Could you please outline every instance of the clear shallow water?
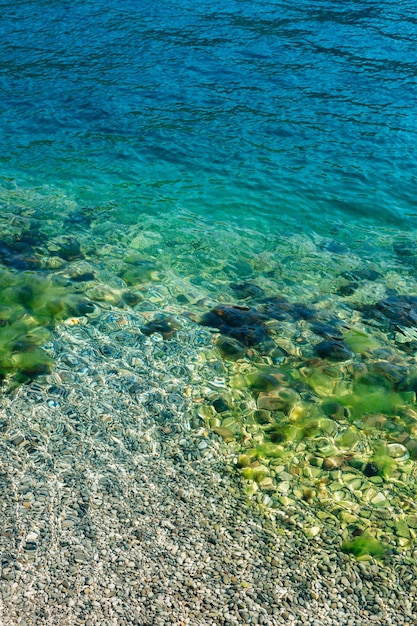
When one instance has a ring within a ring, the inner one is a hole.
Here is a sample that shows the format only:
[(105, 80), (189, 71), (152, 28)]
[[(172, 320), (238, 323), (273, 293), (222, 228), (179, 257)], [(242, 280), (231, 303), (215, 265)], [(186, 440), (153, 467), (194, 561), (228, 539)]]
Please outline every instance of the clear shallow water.
[[(150, 365), (166, 355), (167, 387), (184, 387), (177, 365), (187, 356), (202, 363), (193, 391), (199, 424), (227, 440), (233, 459), (244, 453), (241, 469), (248, 489), (263, 504), (291, 507), (302, 501), (341, 524), (345, 541), (359, 528), (400, 549), (414, 545), (417, 449), (415, 356), (417, 340), (415, 190), (415, 21), (410, 10), (397, 4), (311, 2), (302, 4), (242, 2), (192, 3), (176, 1), (163, 3), (59, 2), (1, 3), (0, 195), (2, 239), (0, 243), (0, 369), (11, 386), (36, 379), (50, 384), (61, 358), (53, 329), (69, 340), (91, 341), (102, 316), (115, 309), (117, 321), (132, 313), (133, 338), (120, 333), (106, 353), (87, 351), (85, 370), (94, 373), (95, 359), (112, 358), (123, 368), (123, 340), (150, 344)], [(202, 330), (203, 315), (213, 308), (218, 318), (240, 315), (230, 304), (256, 309), (254, 321), (228, 326), (216, 318)], [(218, 348), (225, 337), (240, 341), (238, 359)], [(254, 325), (261, 341), (252, 341), (241, 327)], [(342, 358), (320, 345), (329, 335)], [(219, 395), (229, 408), (219, 413), (213, 406)], [(278, 380), (287, 400), (276, 399)], [(133, 359), (129, 375), (141, 378)], [(271, 406), (270, 416), (258, 412), (265, 403)], [(331, 324), (317, 333), (314, 324)]]

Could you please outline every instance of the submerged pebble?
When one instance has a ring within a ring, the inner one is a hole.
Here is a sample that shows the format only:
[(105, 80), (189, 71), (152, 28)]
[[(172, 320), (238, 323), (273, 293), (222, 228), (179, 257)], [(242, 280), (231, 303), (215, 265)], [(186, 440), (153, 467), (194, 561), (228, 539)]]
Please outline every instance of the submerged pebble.
[(329, 340), (325, 340), (316, 345), (315, 348), (317, 355), (321, 358), (337, 361), (344, 361), (352, 358), (355, 355), (343, 341)]

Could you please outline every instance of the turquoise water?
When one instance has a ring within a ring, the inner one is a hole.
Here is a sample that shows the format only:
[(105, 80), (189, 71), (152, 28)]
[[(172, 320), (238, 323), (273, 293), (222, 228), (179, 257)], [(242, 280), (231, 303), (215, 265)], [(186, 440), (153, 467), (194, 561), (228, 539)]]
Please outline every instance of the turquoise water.
[[(151, 2), (32, 1), (15, 3), (0, 1), (0, 227), (0, 374), (9, 392), (30, 383), (52, 384), (58, 355), (55, 332), (76, 344), (85, 331), (91, 341), (102, 317), (135, 330), (125, 339), (148, 349), (150, 362), (166, 359), (167, 387), (182, 393), (181, 360), (199, 364), (199, 377), (183, 404), (195, 409), (194, 419), (213, 437), (223, 437), (243, 479), (244, 489), (263, 506), (311, 506), (312, 526), (329, 515), (342, 525), (345, 541), (366, 530), (383, 542), (405, 550), (416, 544), (417, 372), (417, 266), (415, 189), (417, 120), (415, 113), (416, 71), (416, 20), (411, 6), (398, 2), (261, 2), (245, 0), (207, 3), (178, 0)], [(106, 354), (123, 368), (123, 332), (114, 346), (111, 332)]]
[(107, 0), (100, 2), (1, 1), (1, 104), (0, 117), (1, 171), (3, 186), (32, 187), (92, 205), (110, 202), (119, 221), (134, 221), (138, 214), (174, 213), (180, 206), (200, 215), (232, 221), (238, 225), (255, 222), (271, 232), (280, 227), (326, 232), (329, 222), (360, 223), (409, 229), (415, 220), (416, 122), (416, 23), (412, 6), (403, 2), (278, 2), (238, 1), (190, 2), (183, 0), (138, 3)]

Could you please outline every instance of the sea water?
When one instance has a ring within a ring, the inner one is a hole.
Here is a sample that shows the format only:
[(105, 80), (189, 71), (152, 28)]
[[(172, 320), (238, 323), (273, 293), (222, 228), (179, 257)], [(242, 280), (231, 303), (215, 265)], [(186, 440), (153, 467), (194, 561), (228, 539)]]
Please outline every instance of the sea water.
[[(416, 300), (416, 89), (416, 18), (408, 3), (353, 1), (260, 2), (256, 0), (117, 2), (27, 0), (18, 3), (0, 0), (0, 155), (1, 366), (6, 385), (28, 384), (53, 372), (53, 331), (63, 321), (84, 316), (93, 325), (101, 310), (133, 310), (143, 316), (142, 334), (169, 343), (178, 332), (177, 357), (201, 333), (213, 332), (206, 382), (212, 384), (217, 370), (226, 394), (241, 393), (243, 405), (224, 418), (210, 406), (198, 416), (230, 443), (233, 454), (251, 452), (241, 462), (249, 485), (261, 457), (279, 457), (279, 449), (258, 447), (291, 445), (297, 460), (308, 457), (329, 473), (356, 458), (352, 466), (365, 480), (346, 489), (340, 475), (329, 477), (343, 486), (329, 500), (364, 502), (371, 508), (390, 505), (397, 516), (410, 509), (417, 457), (415, 399)], [(313, 501), (318, 493), (310, 467), (297, 474), (310, 480), (311, 499), (298, 484), (291, 495)], [(369, 485), (374, 477), (404, 485), (407, 495)], [(276, 383), (297, 394), (283, 401)], [(240, 329), (255, 325), (258, 341)], [(278, 489), (270, 501), (288, 496)], [(407, 546), (411, 536), (398, 537)]]

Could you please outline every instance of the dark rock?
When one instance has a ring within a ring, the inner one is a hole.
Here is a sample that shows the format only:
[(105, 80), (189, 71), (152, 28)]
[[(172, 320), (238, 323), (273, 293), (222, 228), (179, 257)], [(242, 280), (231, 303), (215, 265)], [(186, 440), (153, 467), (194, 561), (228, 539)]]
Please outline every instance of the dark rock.
[(338, 288), (337, 293), (343, 296), (347, 296), (351, 295), (355, 292), (359, 285), (357, 282), (350, 282), (349, 284), (343, 285)]
[(264, 316), (255, 309), (247, 307), (233, 306), (224, 306), (222, 305), (215, 308), (203, 315), (200, 321), (200, 324), (220, 329), (225, 328), (238, 328), (244, 326), (263, 323)]
[(262, 325), (252, 325), (250, 326), (243, 326), (236, 328), (231, 328), (228, 333), (229, 337), (233, 338), (237, 340), (246, 346), (251, 347), (260, 344), (269, 340), (269, 336), (265, 329)]
[(126, 304), (130, 306), (134, 306), (139, 303), (142, 299), (143, 298), (139, 295), (131, 292), (124, 292), (122, 295), (123, 300)]
[(345, 271), (340, 275), (350, 281), (374, 281), (381, 277), (381, 274), (375, 270), (371, 269), (357, 269), (355, 270)]
[(40, 265), (39, 259), (32, 255), (32, 249), (27, 245), (12, 244), (0, 243), (0, 262), (7, 267), (22, 271), (26, 270), (37, 269)]
[(269, 424), (271, 421), (271, 412), (264, 409), (258, 409), (254, 411), (254, 417), (257, 423), (262, 425)]
[(58, 250), (53, 254), (67, 261), (72, 261), (78, 259), (84, 258), (79, 242), (76, 238), (72, 237), (68, 237), (65, 242), (59, 245)]
[(368, 477), (372, 477), (377, 475), (379, 474), (379, 470), (378, 466), (374, 463), (370, 462), (365, 465), (365, 467), (363, 471), (364, 475)]
[(256, 285), (248, 282), (245, 282), (240, 284), (232, 283), (231, 282), (230, 286), (236, 293), (236, 294), (239, 299), (258, 298), (263, 297), (264, 293), (264, 290)]
[(149, 336), (155, 333), (161, 333), (165, 339), (170, 338), (181, 326), (178, 321), (171, 317), (166, 317), (162, 316), (145, 325), (140, 328), (141, 331), (144, 335)]
[(317, 355), (321, 358), (337, 361), (343, 361), (351, 358), (355, 355), (353, 353), (345, 343), (341, 341), (332, 340), (324, 340), (315, 347)]
[(403, 296), (393, 295), (377, 302), (375, 306), (377, 317), (384, 317), (388, 320), (394, 321), (395, 325), (400, 325), (408, 327), (412, 327), (417, 326), (417, 296)]
[(336, 420), (344, 420), (349, 417), (349, 413), (347, 409), (341, 404), (335, 401), (329, 401), (323, 403), (322, 408), (325, 414), (329, 417)]
[(292, 303), (282, 296), (274, 296), (264, 300), (261, 311), (268, 319), (282, 320), (290, 317), (295, 320), (314, 320), (317, 316), (317, 311), (310, 305), (306, 305), (298, 302)]
[(320, 322), (312, 324), (311, 329), (314, 333), (327, 339), (339, 340), (339, 341), (343, 339), (343, 334), (340, 330), (329, 324), (324, 323)]
[(95, 274), (92, 272), (85, 272), (81, 274), (76, 274), (70, 277), (73, 282), (84, 282), (91, 281), (95, 279)]
[(72, 226), (82, 227), (86, 228), (90, 226), (93, 219), (91, 214), (87, 208), (83, 208), (81, 209), (77, 209), (70, 212), (64, 223), (67, 225)]
[(227, 402), (222, 398), (217, 398), (219, 399), (214, 400), (212, 404), (216, 412), (219, 413), (225, 412), (229, 410), (230, 408)]
[(77, 309), (77, 314), (82, 316), (90, 314), (94, 312), (96, 307), (95, 307), (94, 303), (93, 303), (89, 301), (83, 301), (78, 304)]
[(200, 324), (218, 329), (221, 333), (237, 340), (246, 346), (254, 346), (270, 338), (263, 324), (265, 316), (255, 309), (247, 307), (233, 306), (218, 306), (202, 316)]
[(335, 240), (329, 240), (325, 242), (320, 246), (319, 246), (321, 250), (324, 250), (328, 252), (340, 255), (343, 255), (347, 253), (348, 249), (346, 245)]
[(262, 312), (266, 317), (268, 319), (282, 320), (287, 319), (290, 315), (292, 311), (292, 304), (285, 297), (281, 296), (276, 296), (265, 299), (262, 308)]
[(177, 295), (176, 299), (179, 304), (188, 304), (189, 302), (188, 298), (183, 294), (178, 294), (180, 295)]
[(410, 241), (400, 241), (393, 244), (393, 248), (396, 255), (400, 257), (411, 257), (415, 255), (417, 251), (415, 243)]
[(388, 361), (377, 361), (372, 364), (371, 371), (375, 372), (377, 375), (386, 379), (393, 383), (400, 383), (404, 380), (407, 375), (407, 368), (403, 366), (400, 366)]

